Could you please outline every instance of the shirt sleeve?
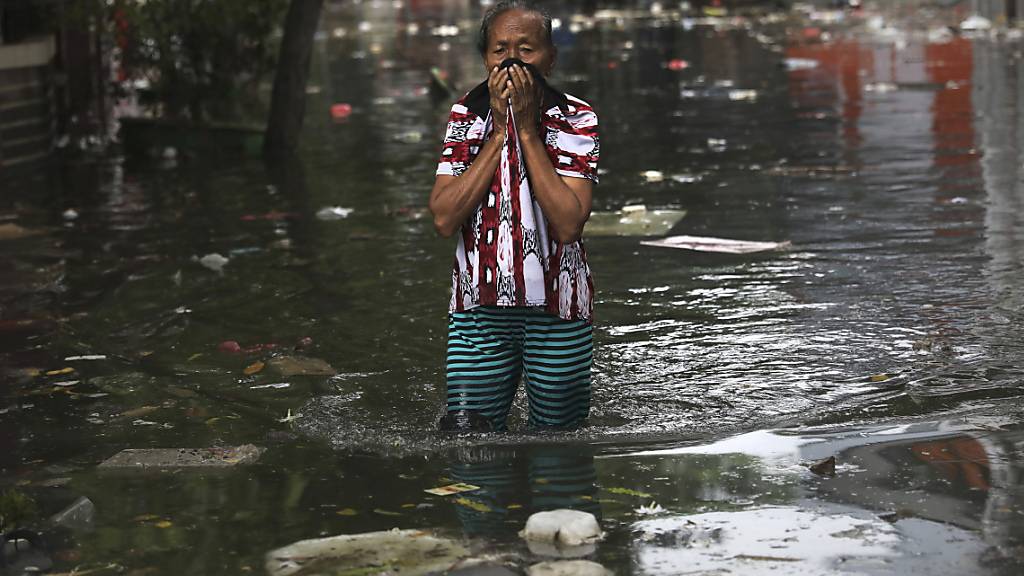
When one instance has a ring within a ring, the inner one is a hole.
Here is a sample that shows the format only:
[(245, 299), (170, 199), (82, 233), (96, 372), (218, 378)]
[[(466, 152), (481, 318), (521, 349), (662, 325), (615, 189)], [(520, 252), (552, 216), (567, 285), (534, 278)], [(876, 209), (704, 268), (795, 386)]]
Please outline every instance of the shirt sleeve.
[(482, 143), (480, 134), (481, 130), (472, 130), (480, 119), (470, 111), (460, 102), (453, 105), (450, 113), (436, 175), (444, 175), (459, 176), (465, 171), (479, 152)]
[(562, 176), (585, 178), (598, 183), (598, 161), (600, 153), (598, 130), (598, 117), (590, 106), (579, 106), (574, 113), (566, 117), (564, 122), (559, 123), (556, 130), (549, 134), (549, 138), (554, 137), (549, 149), (556, 172)]

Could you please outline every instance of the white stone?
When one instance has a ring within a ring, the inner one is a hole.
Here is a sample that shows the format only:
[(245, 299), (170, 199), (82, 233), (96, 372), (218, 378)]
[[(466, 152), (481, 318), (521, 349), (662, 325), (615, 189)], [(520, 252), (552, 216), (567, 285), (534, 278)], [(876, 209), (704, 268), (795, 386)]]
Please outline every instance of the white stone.
[(611, 576), (612, 573), (600, 564), (591, 561), (583, 560), (565, 560), (561, 561), (543, 562), (528, 567), (527, 576)]
[(585, 512), (566, 509), (557, 510), (535, 513), (528, 518), (525, 529), (519, 534), (526, 540), (552, 543), (567, 546), (579, 546), (595, 542), (603, 536), (595, 515)]

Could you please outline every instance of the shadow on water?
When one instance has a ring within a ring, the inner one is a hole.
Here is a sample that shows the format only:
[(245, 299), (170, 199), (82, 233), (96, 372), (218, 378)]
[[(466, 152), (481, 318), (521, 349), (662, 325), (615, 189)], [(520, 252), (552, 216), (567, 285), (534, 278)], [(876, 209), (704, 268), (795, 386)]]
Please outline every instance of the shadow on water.
[[(321, 535), (401, 528), (432, 528), (528, 558), (540, 557), (516, 536), (530, 512), (567, 506), (597, 513), (608, 538), (589, 556), (622, 573), (667, 574), (783, 565), (808, 575), (848, 569), (869, 573), (1011, 574), (1021, 556), (1021, 343), (1024, 230), (1018, 159), (1024, 144), (1017, 118), (1019, 60), (1016, 44), (977, 40), (891, 42), (857, 35), (827, 43), (793, 41), (777, 22), (706, 25), (608, 18), (562, 28), (557, 85), (596, 104), (602, 123), (602, 173), (594, 208), (612, 211), (630, 203), (688, 211), (670, 233), (793, 242), (792, 250), (743, 256), (677, 251), (640, 245), (636, 236), (587, 238), (597, 291), (594, 403), (589, 426), (577, 432), (465, 436), (439, 435), (450, 241), (436, 238), (424, 210), (448, 105), (425, 98), (429, 65), (441, 66), (460, 90), (473, 84), (480, 67), (469, 41), (475, 11), (365, 3), (327, 12), (315, 59), (306, 148), (300, 162), (265, 165), (249, 158), (179, 153), (176, 159), (82, 162), (6, 186), (0, 202), (0, 490), (17, 489), (33, 496), (43, 517), (88, 494), (97, 512), (83, 525), (47, 528), (49, 559), (62, 570), (113, 562), (141, 573), (236, 573), (261, 570), (263, 553), (292, 541)], [(269, 447), (257, 465), (221, 471), (109, 472), (94, 466), (123, 448), (238, 445), (245, 442)], [(835, 454), (840, 465), (835, 479), (816, 478), (803, 464)], [(481, 490), (442, 499), (422, 491), (456, 480)], [(326, 110), (339, 101), (353, 105), (349, 119), (333, 123)], [(428, 23), (460, 24), (456, 38), (430, 35)], [(823, 527), (751, 537), (751, 527)], [(787, 57), (815, 61), (814, 67), (786, 70)], [(665, 66), (671, 58), (689, 62), (683, 71)], [(520, 397), (512, 421), (523, 421)]]

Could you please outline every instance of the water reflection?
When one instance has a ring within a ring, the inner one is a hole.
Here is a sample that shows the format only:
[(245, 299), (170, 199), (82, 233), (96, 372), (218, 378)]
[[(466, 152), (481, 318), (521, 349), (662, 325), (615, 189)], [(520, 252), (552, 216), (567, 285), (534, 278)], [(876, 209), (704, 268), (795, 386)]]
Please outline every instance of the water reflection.
[[(695, 512), (684, 501), (679, 508), (688, 514), (657, 521), (635, 523), (633, 528), (646, 536), (637, 541), (637, 560), (643, 573), (664, 574), (689, 564), (709, 569), (735, 565), (721, 559), (736, 554), (760, 561), (760, 570), (783, 556), (806, 565), (830, 571), (840, 564), (873, 572), (926, 566), (940, 574), (981, 573), (1011, 573), (1018, 565), (1024, 504), (1020, 492), (1022, 468), (1015, 458), (1023, 439), (1019, 431), (975, 432), (971, 423), (930, 422), (903, 426), (789, 434), (760, 432), (743, 435), (708, 445), (643, 452), (628, 458), (655, 458), (684, 463), (702, 459), (702, 469), (715, 469), (707, 459), (716, 454), (747, 455), (748, 472), (788, 488), (783, 491), (734, 492), (712, 499), (721, 502), (745, 497), (742, 508), (724, 513), (722, 506), (701, 507)], [(835, 478), (815, 477), (802, 465), (834, 455), (839, 464)], [(675, 551), (663, 550), (663, 541), (684, 538)], [(785, 530), (771, 530), (776, 523)], [(750, 522), (767, 524), (757, 528)]]
[(596, 474), (594, 466), (594, 449), (584, 445), (554, 446), (545, 445), (514, 448), (480, 447), (459, 449), (453, 456), (449, 471), (455, 481), (478, 486), (481, 490), (467, 493), (456, 501), (455, 508), (466, 536), (486, 536), (509, 540), (514, 540), (530, 515), (536, 512), (560, 509), (570, 509), (586, 511), (601, 519), (601, 507), (597, 499)]

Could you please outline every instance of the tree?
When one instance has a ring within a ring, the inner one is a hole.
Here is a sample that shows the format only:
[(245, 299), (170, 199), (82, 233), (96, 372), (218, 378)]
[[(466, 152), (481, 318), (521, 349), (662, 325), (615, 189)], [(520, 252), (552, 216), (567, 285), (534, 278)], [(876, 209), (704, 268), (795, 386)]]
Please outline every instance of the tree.
[(264, 140), (264, 153), (268, 156), (291, 154), (296, 148), (304, 117), (306, 93), (314, 37), (324, 0), (291, 0), (285, 22), (285, 27), (275, 76), (270, 109)]

